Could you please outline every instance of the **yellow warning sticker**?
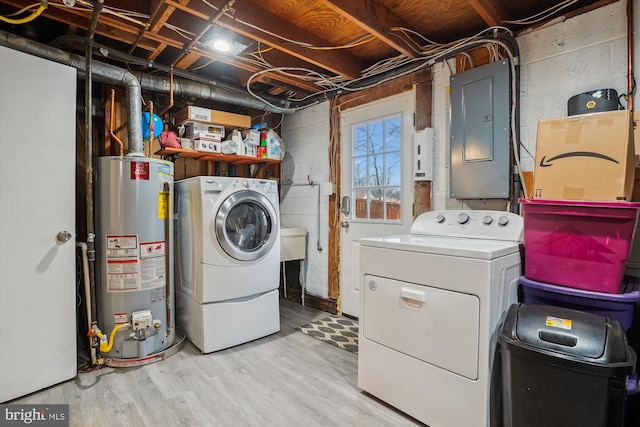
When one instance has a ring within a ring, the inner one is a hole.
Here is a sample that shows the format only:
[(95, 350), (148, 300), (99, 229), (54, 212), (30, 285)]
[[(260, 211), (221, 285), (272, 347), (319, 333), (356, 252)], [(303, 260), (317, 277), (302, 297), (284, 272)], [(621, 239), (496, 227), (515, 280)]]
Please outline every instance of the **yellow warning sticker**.
[(551, 316), (547, 316), (546, 319), (546, 326), (547, 326), (564, 329), (567, 330), (571, 330), (572, 328), (572, 320), (568, 319), (564, 319), (556, 317)]
[(168, 195), (169, 193), (162, 191), (161, 189), (158, 193), (158, 219), (166, 219), (170, 208), (170, 199)]

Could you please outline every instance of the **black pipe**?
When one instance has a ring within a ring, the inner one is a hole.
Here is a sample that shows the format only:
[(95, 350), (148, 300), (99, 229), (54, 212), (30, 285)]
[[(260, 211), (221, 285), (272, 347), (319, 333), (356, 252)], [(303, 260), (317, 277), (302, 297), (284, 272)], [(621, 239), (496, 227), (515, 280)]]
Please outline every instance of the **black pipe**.
[(92, 117), (91, 113), (92, 107), (92, 75), (91, 52), (93, 48), (92, 44), (99, 17), (103, 7), (103, 0), (97, 0), (94, 4), (92, 18), (87, 35), (87, 41), (86, 48), (87, 54), (85, 58), (85, 72), (87, 77), (85, 81), (85, 145), (86, 157), (85, 161), (86, 177), (86, 210), (87, 232), (87, 251), (89, 271), (91, 306), (91, 321), (94, 322), (97, 318), (96, 290), (95, 279), (95, 240), (93, 184), (94, 173), (93, 168), (93, 137)]

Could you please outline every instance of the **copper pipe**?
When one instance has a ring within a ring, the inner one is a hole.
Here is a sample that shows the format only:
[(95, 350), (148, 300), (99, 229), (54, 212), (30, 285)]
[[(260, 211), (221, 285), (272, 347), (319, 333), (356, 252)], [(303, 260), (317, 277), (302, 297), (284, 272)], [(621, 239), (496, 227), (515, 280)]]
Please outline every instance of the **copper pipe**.
[(627, 104), (627, 108), (630, 112), (634, 112), (634, 104), (633, 100), (634, 96), (635, 86), (633, 71), (634, 71), (633, 64), (634, 59), (633, 44), (633, 38), (634, 34), (633, 29), (633, 0), (627, 0), (627, 33), (628, 67), (627, 86), (628, 84)]
[(120, 150), (120, 156), (123, 156), (123, 142), (115, 135), (114, 130), (114, 123), (115, 101), (115, 89), (111, 87), (110, 106), (110, 124), (109, 131), (111, 138), (115, 140), (119, 144)]
[(228, 12), (233, 10), (232, 7), (236, 0), (230, 0), (221, 7), (213, 17), (209, 20), (207, 24), (190, 42), (185, 44), (183, 50), (177, 58), (173, 62), (170, 67), (175, 67), (178, 62), (184, 58), (187, 54), (195, 45), (209, 30), (218, 20), (224, 13)]
[(172, 241), (170, 240), (171, 238), (170, 226), (171, 216), (170, 206), (171, 196), (170, 183), (165, 181), (163, 186), (164, 202), (164, 215), (165, 251), (165, 290), (166, 312), (166, 330), (170, 333), (173, 326), (171, 322), (171, 305), (173, 302), (171, 296), (171, 281), (170, 279), (172, 266), (170, 260), (171, 253), (170, 250)]
[(174, 84), (173, 77), (174, 73), (173, 72), (174, 68), (170, 66), (169, 77), (169, 82), (170, 100), (169, 105), (158, 114), (161, 118), (170, 108), (172, 108), (174, 104), (173, 89)]

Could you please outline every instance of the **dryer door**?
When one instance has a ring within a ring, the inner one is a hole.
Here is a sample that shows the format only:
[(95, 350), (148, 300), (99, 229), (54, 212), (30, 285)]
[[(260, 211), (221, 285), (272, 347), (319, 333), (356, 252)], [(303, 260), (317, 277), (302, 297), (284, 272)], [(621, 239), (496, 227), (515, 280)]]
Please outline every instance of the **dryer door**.
[(223, 202), (216, 215), (215, 220), (216, 237), (220, 245), (229, 256), (237, 260), (250, 262), (258, 260), (267, 254), (276, 242), (279, 229), (278, 215), (272, 204), (263, 194), (250, 190), (245, 190), (234, 193)]

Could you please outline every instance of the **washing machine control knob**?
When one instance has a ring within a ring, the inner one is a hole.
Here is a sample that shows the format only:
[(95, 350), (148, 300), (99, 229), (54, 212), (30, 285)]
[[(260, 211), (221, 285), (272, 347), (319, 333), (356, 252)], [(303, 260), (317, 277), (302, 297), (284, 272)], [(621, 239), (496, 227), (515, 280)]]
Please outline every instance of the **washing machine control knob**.
[(441, 224), (444, 223), (445, 219), (446, 218), (442, 215), (437, 215), (435, 219), (437, 223)]
[(483, 219), (483, 224), (485, 225), (489, 225), (493, 222), (493, 218), (489, 215), (485, 215)]
[(502, 227), (506, 226), (509, 222), (509, 218), (505, 216), (500, 216), (498, 219), (498, 224), (501, 228)]
[(249, 182), (247, 180), (243, 180), (242, 185), (247, 188), (249, 187)]
[(463, 212), (458, 215), (457, 220), (459, 224), (465, 224), (470, 221), (468, 220), (470, 219), (469, 215)]

